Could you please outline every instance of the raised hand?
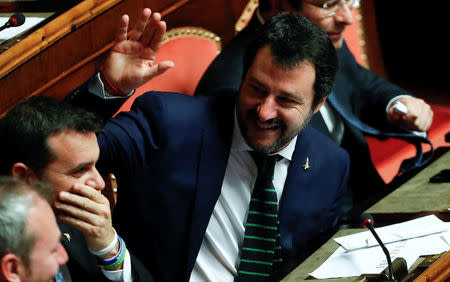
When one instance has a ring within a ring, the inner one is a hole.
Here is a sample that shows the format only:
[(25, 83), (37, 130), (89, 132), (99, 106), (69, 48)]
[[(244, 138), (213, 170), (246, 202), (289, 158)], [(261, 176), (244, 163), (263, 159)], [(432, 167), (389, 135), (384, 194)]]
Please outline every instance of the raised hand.
[(154, 77), (161, 74), (174, 65), (172, 61), (165, 61), (155, 64), (155, 57), (162, 43), (163, 36), (166, 30), (166, 23), (162, 21), (159, 13), (152, 13), (150, 9), (145, 8), (127, 39), (127, 34), (129, 22), (129, 16), (123, 15), (120, 22), (120, 26), (117, 32), (114, 46), (112, 48), (111, 52), (107, 58), (103, 69), (103, 73), (112, 85), (124, 95), (128, 94), (133, 90), (142, 85)]

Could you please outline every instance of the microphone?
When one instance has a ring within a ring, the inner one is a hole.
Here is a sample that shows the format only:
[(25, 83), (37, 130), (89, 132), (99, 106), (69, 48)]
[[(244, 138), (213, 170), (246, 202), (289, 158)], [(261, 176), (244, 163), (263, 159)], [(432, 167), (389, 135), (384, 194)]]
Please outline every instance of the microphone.
[(366, 213), (362, 213), (360, 217), (361, 223), (362, 226), (370, 230), (373, 235), (379, 244), (386, 256), (388, 264), (389, 274), (389, 281), (396, 281), (393, 276), (393, 270), (392, 263), (389, 252), (375, 231), (373, 227), (374, 221), (373, 222), (373, 218), (370, 214)]
[(25, 16), (21, 13), (15, 13), (15, 14), (11, 16), (7, 22), (2, 26), (0, 27), (0, 31), (2, 31), (2, 30), (10, 27), (14, 27), (22, 25), (25, 21)]

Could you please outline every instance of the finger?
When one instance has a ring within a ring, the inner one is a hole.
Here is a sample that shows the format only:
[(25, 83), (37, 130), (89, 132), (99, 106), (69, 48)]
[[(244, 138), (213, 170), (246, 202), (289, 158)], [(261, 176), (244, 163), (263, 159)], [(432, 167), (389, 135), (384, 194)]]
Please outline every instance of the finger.
[(419, 131), (427, 131), (429, 128), (432, 122), (432, 117), (429, 116), (427, 112), (426, 114), (421, 115), (417, 122), (416, 123)]
[(427, 117), (425, 125), (424, 131), (428, 131), (432, 124), (434, 115), (433, 111), (430, 108), (430, 112), (427, 116)]
[(403, 121), (405, 127), (411, 129), (413, 129), (415, 121), (417, 120), (417, 116), (414, 115), (410, 113), (407, 114), (402, 116), (401, 120)]
[[(106, 202), (99, 203), (92, 200), (86, 197), (75, 194), (74, 193), (62, 192), (59, 196), (60, 203), (68, 204), (76, 207), (83, 210), (86, 210), (87, 212), (108, 217), (110, 213), (109, 208), (109, 204)], [(108, 207), (108, 210), (105, 212), (106, 207)]]
[(174, 67), (174, 63), (171, 61), (164, 61), (157, 64), (153, 65), (149, 62), (149, 68), (148, 70), (143, 77), (143, 81), (145, 82), (159, 75), (160, 75), (169, 69), (173, 67)]
[(154, 50), (156, 52), (158, 52), (163, 42), (164, 35), (166, 31), (166, 23), (163, 21), (161, 21), (158, 26), (158, 28), (154, 34), (154, 35), (150, 42), (150, 48)]
[(94, 236), (91, 234), (95, 234), (99, 232), (95, 230), (99, 229), (94, 225), (84, 221), (80, 220), (69, 215), (60, 214), (58, 215), (57, 216), (58, 220), (70, 225), (80, 230), (83, 234), (88, 234), (84, 236)]
[(148, 21), (151, 15), (151, 10), (147, 8), (145, 8), (142, 13), (134, 28), (131, 32), (130, 35), (129, 40), (135, 41), (139, 41), (144, 31)]
[(166, 23), (163, 21), (161, 21), (161, 16), (159, 13), (155, 13), (151, 18), (148, 27), (144, 33), (143, 35), (142, 42), (145, 46), (147, 46), (151, 49), (156, 53), (159, 49), (162, 43), (164, 34), (166, 30)]
[(420, 131), (424, 131), (425, 126), (426, 122), (425, 118), (421, 117), (419, 117), (415, 122), (414, 126), (415, 126), (414, 130)]
[(104, 226), (100, 228), (98, 227), (64, 214), (58, 215), (58, 220), (70, 225), (78, 229), (83, 233), (86, 240), (87, 246), (88, 244), (89, 249), (97, 251), (105, 248), (111, 243), (115, 236), (114, 230), (112, 229), (112, 225)]
[(141, 38), (141, 43), (145, 46), (149, 43), (155, 32), (159, 27), (158, 27), (160, 24), (161, 17), (159, 13), (154, 13), (150, 18), (149, 22), (148, 22), (144, 31)]
[(127, 33), (128, 29), (129, 19), (128, 15), (123, 15), (120, 22), (120, 25), (116, 33), (115, 40), (118, 43), (127, 39)]
[(56, 202), (55, 205), (56, 210), (57, 208), (57, 215), (59, 216), (68, 217), (85, 222), (91, 225), (96, 226), (98, 225), (100, 221), (100, 217), (97, 215), (86, 210), (87, 209), (82, 209), (78, 207), (60, 202)]
[(169, 69), (174, 67), (176, 65), (171, 61), (162, 61), (157, 64), (157, 75), (159, 75), (163, 73)]
[(397, 112), (392, 108), (394, 107), (391, 107), (388, 111), (387, 116), (389, 121), (390, 120), (392, 122), (397, 122), (402, 119), (403, 114), (401, 114)]
[(63, 205), (70, 205), (86, 211), (90, 213), (96, 213), (98, 210), (98, 206), (102, 204), (100, 204), (95, 202), (85, 197), (76, 194), (65, 192), (63, 192), (59, 194), (59, 201), (55, 202), (55, 207), (59, 209), (63, 207)]
[(73, 186), (71, 191), (72, 191), (77, 194), (85, 197), (97, 203), (104, 204), (108, 201), (107, 200), (100, 191), (90, 186), (77, 183)]
[(423, 116), (422, 132), (423, 131), (427, 131), (431, 125), (433, 120), (433, 114), (434, 114), (430, 106), (430, 105), (425, 103), (422, 116)]

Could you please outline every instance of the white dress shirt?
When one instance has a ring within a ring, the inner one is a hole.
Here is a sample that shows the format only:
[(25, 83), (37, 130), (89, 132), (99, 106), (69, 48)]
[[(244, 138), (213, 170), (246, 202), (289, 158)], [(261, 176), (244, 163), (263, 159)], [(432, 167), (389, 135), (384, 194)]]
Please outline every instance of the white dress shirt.
[[(252, 150), (245, 141), (242, 135), (235, 114), (232, 142), (230, 153), (221, 190), (221, 193), (215, 206), (211, 217), (193, 270), (191, 274), (190, 281), (234, 281), (238, 271), (240, 252), (244, 238), (245, 228), (251, 195), (257, 176), (257, 169), (256, 165), (248, 151)], [(278, 153), (284, 158), (276, 163), (273, 183), (277, 193), (278, 202), (282, 195), (289, 165), (295, 148), (297, 137), (295, 137), (288, 146)]]

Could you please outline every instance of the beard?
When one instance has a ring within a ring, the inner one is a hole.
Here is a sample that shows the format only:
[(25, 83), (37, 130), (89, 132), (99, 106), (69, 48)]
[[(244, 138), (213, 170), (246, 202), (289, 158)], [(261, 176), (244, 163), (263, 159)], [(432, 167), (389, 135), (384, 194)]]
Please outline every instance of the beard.
[[(300, 133), (307, 125), (310, 121), (313, 115), (312, 109), (301, 126), (290, 130), (283, 133), (281, 137), (271, 144), (262, 145), (258, 144), (254, 144), (251, 139), (248, 135), (248, 127), (246, 122), (240, 113), (241, 113), (238, 105), (237, 117), (239, 125), (242, 135), (247, 143), (252, 149), (261, 154), (265, 155), (269, 155), (275, 153), (279, 151), (288, 145), (290, 141)], [(267, 123), (276, 126), (280, 127), (281, 131), (285, 131), (287, 127), (284, 121), (277, 119), (272, 119), (265, 122)], [(255, 123), (259, 119), (256, 110), (252, 109), (252, 110), (247, 111), (247, 120)]]

